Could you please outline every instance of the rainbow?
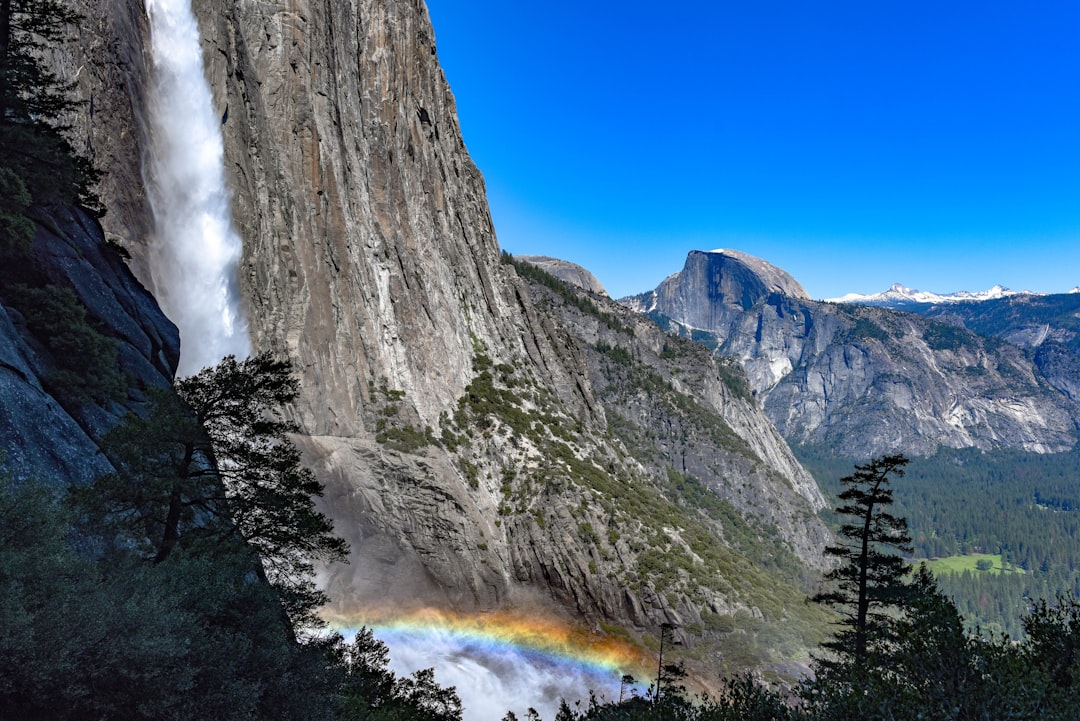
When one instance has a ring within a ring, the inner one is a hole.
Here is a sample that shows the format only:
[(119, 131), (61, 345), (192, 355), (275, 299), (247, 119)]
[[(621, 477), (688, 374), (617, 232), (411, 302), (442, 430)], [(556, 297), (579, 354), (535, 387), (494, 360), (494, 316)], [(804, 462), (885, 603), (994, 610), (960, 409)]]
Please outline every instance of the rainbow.
[(331, 627), (344, 633), (353, 632), (362, 626), (369, 627), (379, 637), (449, 636), (462, 647), (483, 654), (496, 654), (512, 651), (537, 662), (551, 664), (590, 675), (616, 676), (630, 674), (640, 681), (648, 678), (652, 659), (644, 650), (624, 640), (590, 632), (546, 615), (511, 611), (465, 614), (430, 608), (405, 611), (367, 608), (361, 611), (345, 612), (326, 611), (323, 615)]

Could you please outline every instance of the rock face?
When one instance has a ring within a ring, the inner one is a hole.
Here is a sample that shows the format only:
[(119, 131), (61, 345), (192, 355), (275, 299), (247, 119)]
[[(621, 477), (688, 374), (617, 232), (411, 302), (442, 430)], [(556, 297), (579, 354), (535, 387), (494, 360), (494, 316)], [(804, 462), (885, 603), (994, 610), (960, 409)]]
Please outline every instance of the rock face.
[(85, 484), (112, 469), (98, 449), (99, 436), (143, 399), (141, 388), (169, 386), (179, 355), (179, 340), (174, 326), (165, 318), (148, 292), (136, 281), (116, 251), (106, 245), (98, 222), (81, 211), (57, 212), (50, 214), (40, 213), (31, 254), (35, 274), (54, 288), (70, 290), (86, 309), (87, 321), (115, 344), (119, 372), (125, 377), (130, 390), (121, 397), (76, 403), (52, 390), (48, 377), (57, 365), (44, 339), (37, 337), (12, 299), (13, 287), (0, 289), (0, 403), (0, 448), (4, 455), (4, 465), (17, 476), (32, 477), (55, 484)]
[[(773, 272), (756, 279), (751, 263), (708, 262), (707, 253), (691, 252), (685, 270), (664, 281), (656, 291), (623, 301), (632, 308), (651, 314), (674, 329), (711, 344), (718, 353), (739, 359), (767, 414), (790, 442), (824, 444), (858, 457), (890, 451), (929, 455), (939, 447), (1019, 448), (1039, 452), (1065, 451), (1076, 443), (1077, 407), (1067, 395), (1048, 387), (1047, 377), (1021, 348), (915, 315), (879, 308), (822, 303), (768, 289), (776, 276)], [(1066, 391), (1070, 371), (1059, 357), (1060, 377), (1053, 384)]]
[[(299, 442), (330, 484), (329, 494), (351, 497), (368, 533), (352, 533), (357, 516), (330, 508), (354, 543), (352, 578), (377, 573), (369, 546), (397, 546), (399, 555), (426, 569), (406, 595), (414, 601), (470, 609), (504, 605), (516, 575), (542, 581), (542, 574), (514, 568), (508, 553), (499, 554), (508, 532), (492, 525), (499, 500), (486, 487), (470, 493), (459, 465), (445, 455), (428, 461), (372, 448), (378, 433), (441, 432), (475, 374), (474, 358), (483, 351), (494, 363), (524, 369), (542, 368), (568, 413), (588, 413), (588, 399), (536, 320), (520, 287), (504, 272), (486, 203), (482, 178), (465, 151), (453, 101), (435, 54), (434, 35), (423, 3), (366, 0), (354, 5), (306, 1), (288, 8), (252, 2), (206, 3), (197, 9), (207, 37), (210, 80), (222, 108), (229, 107), (225, 146), (236, 194), (236, 219), (245, 242), (244, 277), (256, 347), (277, 347), (295, 360), (305, 393), (296, 411), (307, 436)], [(384, 587), (351, 583), (348, 592), (356, 601), (384, 601)]]
[(728, 327), (733, 320), (771, 294), (778, 294), (797, 299), (809, 300), (808, 294), (790, 274), (762, 260), (738, 251), (726, 250), (690, 251), (683, 270), (668, 277), (653, 291), (625, 300), (628, 306), (640, 312), (659, 312), (693, 328), (712, 330)]
[(109, 211), (101, 221), (106, 238), (124, 247), (131, 255), (131, 269), (144, 286), (152, 287), (145, 257), (146, 244), (150, 241), (152, 224), (147, 205), (142, 172), (143, 149), (145, 138), (145, 96), (151, 90), (147, 22), (142, 3), (119, 0), (79, 0), (71, 4), (83, 14), (76, 42), (56, 50), (54, 57), (56, 64), (76, 85), (78, 95), (86, 102), (85, 113), (71, 119), (74, 145), (104, 172), (99, 192)]
[(983, 335), (999, 338), (1026, 350), (1038, 369), (1049, 384), (1075, 402), (1080, 402), (1080, 295), (1072, 291), (1067, 294), (1038, 295), (1025, 294), (989, 300), (981, 303), (966, 303), (921, 305), (911, 310), (929, 318), (962, 326)]
[(705, 346), (663, 332), (657, 324), (608, 299), (579, 292), (564, 296), (542, 283), (532, 283), (530, 292), (538, 307), (558, 320), (585, 360), (591, 386), (616, 434), (653, 476), (664, 476), (673, 471), (700, 481), (748, 517), (757, 518), (779, 530), (789, 547), (812, 566), (820, 565), (829, 535), (820, 519), (805, 512), (823, 509), (827, 504), (814, 480), (798, 463), (783, 439), (753, 398), (745, 375), (731, 360), (711, 354)]
[(537, 353), (513, 287), (497, 276), (499, 253), (486, 204), (482, 179), (465, 151), (452, 97), (436, 59), (433, 32), (422, 2), (366, 2), (351, 6), (327, 2), (302, 2), (288, 8), (255, 2), (205, 3), (196, 8), (208, 39), (209, 76), (222, 110), (230, 108), (225, 130), (239, 228), (246, 242), (244, 275), (256, 347), (277, 346), (298, 361), (309, 396), (299, 414), (311, 435), (354, 436), (372, 432), (373, 387), (384, 385), (406, 392), (414, 422), (436, 427), (440, 413), (450, 410), (471, 378), (474, 342), (485, 342), (513, 361)]
[(604, 296), (608, 295), (602, 284), (591, 272), (579, 265), (566, 261), (545, 256), (523, 255), (514, 257), (535, 266), (568, 284), (576, 286), (589, 292)]
[[(326, 582), (340, 609), (437, 605), (465, 612), (534, 607), (647, 633), (674, 617), (707, 630), (708, 643), (747, 642), (736, 616), (789, 625), (805, 648), (812, 623), (802, 603), (798, 584), (807, 566), (819, 566), (826, 534), (812, 514), (823, 502), (817, 489), (739, 383), (737, 372), (705, 357), (701, 369), (663, 357), (665, 338), (648, 322), (558, 283), (528, 283), (501, 257), (485, 200), (483, 181), (464, 148), (453, 99), (438, 63), (430, 20), (420, 0), (302, 0), (282, 5), (243, 0), (197, 0), (208, 72), (225, 133), (226, 166), (235, 192), (234, 215), (245, 246), (241, 280), (256, 349), (273, 348), (294, 360), (304, 394), (292, 411), (304, 430), (297, 442), (327, 488), (325, 508), (353, 549), (351, 566), (327, 570)], [(124, 145), (102, 141), (110, 131), (141, 133), (139, 108), (146, 90), (145, 35), (119, 38), (121, 32), (145, 33), (145, 20), (103, 0), (83, 0), (86, 12), (117, 13), (92, 28), (103, 36), (82, 38), (85, 55), (104, 65), (86, 78), (85, 91), (118, 114), (84, 118), (81, 132), (102, 152), (124, 153)], [(120, 182), (103, 187), (106, 204), (119, 203), (112, 233), (137, 247), (148, 224), (133, 192)], [(132, 66), (132, 83), (110, 84), (115, 71)], [(676, 415), (669, 424), (651, 400), (656, 397)], [(138, 162), (136, 141), (121, 164), (126, 170)], [(793, 287), (780, 273), (763, 288)], [(637, 457), (626, 448), (636, 438), (649, 455)], [(761, 661), (773, 654), (762, 641)]]

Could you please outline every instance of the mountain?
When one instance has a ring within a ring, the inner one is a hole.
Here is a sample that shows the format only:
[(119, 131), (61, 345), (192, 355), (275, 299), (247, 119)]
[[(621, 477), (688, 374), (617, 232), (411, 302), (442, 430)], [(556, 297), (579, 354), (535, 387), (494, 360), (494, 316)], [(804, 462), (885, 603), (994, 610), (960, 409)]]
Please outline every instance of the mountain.
[[(849, 456), (862, 457), (893, 451), (927, 456), (940, 447), (1017, 448), (1040, 452), (1065, 451), (1076, 444), (1078, 410), (1073, 396), (1063, 391), (1073, 370), (1069, 360), (1059, 361), (1066, 379), (1052, 382), (1024, 348), (950, 323), (885, 308), (811, 301), (791, 278), (760, 260), (748, 262), (736, 255), (692, 251), (683, 270), (665, 279), (655, 291), (621, 300), (626, 306), (651, 316), (668, 329), (704, 343), (741, 364), (764, 411), (791, 443), (822, 445)], [(1035, 303), (1039, 296), (1017, 295), (1002, 300), (932, 306), (936, 308), (973, 310), (991, 303)]]
[(853, 302), (864, 305), (878, 305), (906, 310), (929, 318), (969, 329), (981, 335), (1001, 339), (1026, 350), (1046, 382), (1074, 402), (1080, 400), (1080, 325), (1076, 320), (1080, 311), (1079, 287), (1065, 294), (1043, 294), (1010, 291), (999, 286), (983, 293), (957, 293), (944, 296), (922, 293), (894, 285), (890, 291), (874, 296), (856, 296), (852, 294), (831, 302)]
[(1016, 291), (997, 285), (985, 291), (975, 292), (961, 291), (944, 295), (907, 288), (899, 283), (895, 283), (887, 290), (881, 293), (866, 295), (855, 293), (850, 293), (840, 297), (826, 300), (828, 302), (867, 305), (906, 310), (918, 305), (969, 302), (978, 302), (1016, 295), (1035, 295), (1029, 291)]
[[(648, 646), (663, 623), (676, 622), (703, 663), (720, 658), (739, 666), (786, 663), (819, 640), (825, 617), (803, 603), (805, 579), (822, 566), (828, 534), (815, 515), (824, 498), (751, 395), (742, 371), (692, 344), (665, 336), (651, 321), (499, 253), (481, 175), (467, 154), (425, 6), (412, 0), (363, 0), (350, 4), (314, 3), (289, 9), (248, 0), (197, 3), (216, 115), (221, 119), (235, 222), (245, 245), (239, 273), (254, 345), (291, 358), (304, 392), (290, 412), (303, 430), (294, 440), (327, 489), (322, 505), (352, 547), (351, 563), (323, 573), (338, 615), (358, 624), (429, 607), (465, 615), (504, 611), (561, 618), (582, 629), (599, 630)], [(61, 61), (90, 105), (73, 126), (80, 143), (107, 171), (100, 193), (110, 212), (103, 220), (105, 236), (131, 253), (134, 273), (152, 286), (152, 224), (138, 168), (149, 152), (146, 104), (154, 93), (144, 18), (137, 6), (101, 0), (76, 2), (87, 18), (77, 56)], [(740, 280), (771, 293), (798, 287), (788, 274), (759, 265)]]
[(738, 251), (720, 249), (712, 251), (691, 251), (681, 272), (670, 275), (654, 291), (636, 297), (631, 306), (640, 311), (648, 313), (661, 309), (667, 315), (695, 328), (707, 329), (722, 326), (733, 309), (748, 310), (761, 298), (771, 293), (809, 301), (809, 296), (790, 274), (762, 260)]
[(1074, 401), (1080, 401), (1080, 294), (1076, 293), (1045, 295), (1018, 295), (977, 304), (939, 305), (924, 306), (912, 310), (927, 317), (965, 328), (985, 336), (999, 338), (1025, 350), (1048, 384)]

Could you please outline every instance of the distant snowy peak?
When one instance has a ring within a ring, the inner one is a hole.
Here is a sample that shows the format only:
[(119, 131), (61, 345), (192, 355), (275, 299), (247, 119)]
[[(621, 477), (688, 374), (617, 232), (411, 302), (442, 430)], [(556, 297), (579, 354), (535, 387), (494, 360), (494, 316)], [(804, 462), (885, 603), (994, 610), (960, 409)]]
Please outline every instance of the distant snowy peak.
[[(892, 306), (910, 304), (942, 304), (962, 302), (976, 302), (1001, 298), (1016, 295), (1037, 295), (1029, 291), (1016, 291), (997, 285), (987, 290), (978, 292), (961, 291), (947, 294), (940, 294), (912, 289), (896, 282), (886, 291), (880, 293), (867, 295), (855, 293), (850, 293), (838, 298), (829, 299), (829, 302), (869, 305)], [(1079, 287), (1072, 292), (1080, 292)]]

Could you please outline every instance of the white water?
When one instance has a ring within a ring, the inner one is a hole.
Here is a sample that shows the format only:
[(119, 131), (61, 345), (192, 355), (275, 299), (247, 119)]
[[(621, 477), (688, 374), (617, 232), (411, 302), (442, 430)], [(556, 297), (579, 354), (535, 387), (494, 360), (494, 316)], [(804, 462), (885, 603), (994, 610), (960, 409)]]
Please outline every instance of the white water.
[(149, 104), (149, 152), (144, 162), (144, 175), (156, 227), (149, 257), (154, 292), (165, 314), (180, 328), (181, 356), (177, 375), (190, 375), (232, 353), (241, 359), (250, 353), (246, 322), (241, 306), (236, 275), (243, 244), (232, 227), (230, 194), (224, 179), (222, 126), (214, 111), (209, 86), (204, 73), (199, 31), (188, 0), (145, 0), (150, 23), (154, 79)]
[(543, 721), (553, 721), (561, 700), (580, 710), (587, 708), (590, 691), (603, 701), (616, 701), (623, 690), (627, 699), (632, 694), (642, 695), (645, 691), (644, 683), (621, 689), (619, 674), (558, 660), (551, 656), (509, 646), (495, 646), (464, 640), (449, 633), (432, 630), (410, 633), (381, 630), (375, 633), (390, 648), (390, 667), (400, 678), (420, 669), (435, 668), (435, 682), (444, 687), (453, 685), (463, 703), (463, 721), (498, 721), (511, 709), (520, 721), (525, 721), (529, 707), (535, 709)]

